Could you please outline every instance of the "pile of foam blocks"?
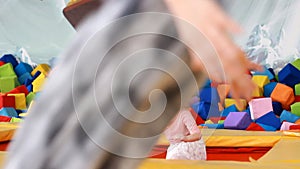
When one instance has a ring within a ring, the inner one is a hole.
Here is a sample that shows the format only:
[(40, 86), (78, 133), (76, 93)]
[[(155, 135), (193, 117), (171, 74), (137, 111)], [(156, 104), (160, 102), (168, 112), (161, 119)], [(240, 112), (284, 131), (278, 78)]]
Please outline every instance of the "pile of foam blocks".
[(19, 61), (16, 57), (11, 54), (4, 54), (0, 59), (0, 122), (20, 122), (26, 116), (28, 109), (32, 104), (34, 99), (38, 95), (42, 88), (42, 86), (47, 77), (51, 67), (47, 64), (41, 64), (34, 67), (26, 63)]
[(253, 94), (253, 98), (249, 103), (245, 100), (241, 99), (239, 105), (235, 100), (230, 97), (230, 86), (226, 84), (218, 84), (208, 81), (198, 95), (199, 100), (191, 105), (190, 111), (199, 116), (196, 118), (197, 124), (207, 128), (226, 129), (257, 131), (300, 130), (300, 59), (298, 59), (293, 62), (288, 64), (276, 75), (272, 69), (265, 67), (263, 72), (251, 72), (253, 82), (256, 84), (256, 88)]

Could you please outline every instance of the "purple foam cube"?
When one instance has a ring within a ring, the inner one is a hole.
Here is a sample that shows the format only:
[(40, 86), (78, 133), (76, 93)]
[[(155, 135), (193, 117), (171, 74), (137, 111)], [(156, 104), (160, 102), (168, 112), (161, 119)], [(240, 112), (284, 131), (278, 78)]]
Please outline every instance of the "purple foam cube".
[(224, 128), (231, 129), (236, 129), (243, 130), (247, 128), (252, 122), (252, 121), (248, 113), (246, 112), (230, 112), (226, 119), (225, 118), (224, 124)]

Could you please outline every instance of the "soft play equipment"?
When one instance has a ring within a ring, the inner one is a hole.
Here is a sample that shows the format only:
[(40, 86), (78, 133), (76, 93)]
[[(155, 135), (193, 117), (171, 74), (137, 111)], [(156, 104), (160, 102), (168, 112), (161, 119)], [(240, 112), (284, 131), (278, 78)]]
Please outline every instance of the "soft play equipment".
[[(297, 131), (285, 131), (288, 130), (299, 130), (300, 119), (298, 95), (300, 95), (299, 88), (300, 81), (299, 76), (300, 60), (297, 60), (280, 71), (277, 77), (278, 81), (275, 79), (275, 75), (272, 69), (265, 67), (264, 72), (253, 72), (253, 80), (257, 85), (253, 96), (257, 97), (248, 103), (244, 100), (240, 100), (241, 104), (232, 99), (229, 92), (230, 86), (223, 84), (219, 85), (214, 83), (201, 91), (206, 94), (200, 94), (200, 102), (196, 103), (192, 106), (195, 115), (199, 124), (204, 127), (202, 132), (207, 148), (208, 161), (186, 161), (182, 160), (168, 161), (160, 158), (164, 158), (165, 153), (168, 143), (163, 135), (160, 139), (149, 156), (153, 158), (146, 159), (141, 165), (139, 169), (169, 168), (175, 169), (188, 168), (193, 169), (210, 168), (208, 169), (221, 168), (239, 169), (246, 168), (272, 168), (277, 169), (288, 168), (299, 168), (300, 160), (299, 154), (300, 150), (300, 133)], [(0, 91), (4, 93), (0, 98), (0, 102), (1, 110), (0, 121), (11, 123), (0, 123), (0, 150), (5, 150), (8, 142), (12, 139), (12, 135), (18, 126), (13, 123), (19, 120), (16, 116), (20, 117), (32, 102), (36, 95), (42, 90), (42, 86), (48, 75), (50, 69), (48, 65), (39, 65), (34, 69), (27, 64), (13, 59), (9, 55), (0, 60), (0, 65), (4, 67), (0, 70)], [(82, 18), (74, 18), (75, 14), (80, 12), (86, 15), (87, 11), (100, 4), (93, 4), (86, 5), (84, 10), (78, 8), (78, 4), (67, 7), (64, 11), (65, 16), (70, 18), (71, 23), (76, 26)], [(6, 152), (0, 152), (0, 165), (6, 156)], [(60, 50), (56, 49), (49, 54), (56, 54)], [(26, 36), (20, 36), (20, 39), (27, 40)], [(234, 129), (236, 130), (225, 130), (222, 128)], [(38, 51), (33, 54), (38, 55), (40, 51)], [(45, 38), (47, 43), (48, 45), (49, 39)], [(37, 49), (44, 51), (42, 47)], [(272, 8), (272, 6), (262, 5), (268, 7)], [(52, 24), (55, 28), (57, 24)], [(48, 53), (46, 57), (50, 57)], [(46, 43), (41, 43), (41, 46)], [(245, 4), (249, 2), (242, 2)]]
[[(27, 63), (20, 61), (12, 54), (4, 54), (0, 59), (1, 64), (0, 69), (0, 116), (10, 117), (10, 122), (20, 122), (24, 116), (19, 116), (20, 114), (24, 115), (32, 102), (35, 98), (38, 93), (42, 90), (42, 87), (50, 71), (50, 66), (47, 64), (40, 64), (35, 67)], [(9, 120), (6, 118), (0, 118), (0, 122), (6, 122)]]
[[(223, 129), (250, 130), (254, 130), (275, 131), (280, 129), (283, 130), (289, 130), (289, 128), (285, 122), (295, 123), (300, 117), (300, 103), (299, 96), (297, 96), (297, 92), (299, 85), (300, 75), (298, 78), (298, 68), (293, 66), (300, 61), (296, 60), (293, 64), (287, 64), (278, 74), (276, 74), (265, 67), (263, 72), (251, 72), (253, 82), (256, 84), (256, 90), (253, 94), (253, 99), (248, 102), (243, 99), (237, 101), (230, 97), (230, 86), (227, 84), (219, 84), (208, 80), (203, 89), (200, 88), (199, 101), (194, 103), (191, 107), (203, 120), (206, 120), (201, 126), (209, 128)], [(219, 124), (219, 120), (211, 120), (220, 118), (224, 121), (224, 126)], [(279, 76), (278, 77), (279, 82), (273, 77)], [(248, 116), (252, 118), (248, 121)], [(284, 126), (280, 126), (283, 124), (284, 122)]]
[[(239, 103), (230, 97), (230, 86), (226, 84), (217, 84), (210, 81), (206, 84), (198, 103), (194, 103), (194, 105), (201, 103), (201, 98), (209, 104), (206, 108), (198, 106), (195, 112), (198, 112), (198, 116), (207, 113), (208, 118), (203, 120), (201, 125), (203, 136), (205, 138), (207, 149), (208, 161), (200, 161), (196, 162), (188, 161), (169, 161), (158, 159), (149, 159), (144, 162), (140, 168), (148, 167), (181, 168), (188, 166), (188, 168), (218, 168), (222, 166), (221, 168), (283, 168), (300, 168), (300, 158), (297, 154), (298, 149), (293, 149), (293, 146), (300, 146), (300, 105), (299, 92), (300, 88), (299, 83), (298, 67), (294, 67), (295, 63), (300, 63), (299, 59), (291, 64), (287, 64), (277, 75), (265, 68), (264, 72), (252, 72), (252, 79), (257, 86), (256, 90), (253, 94), (253, 99), (247, 103), (245, 100), (241, 99)], [(156, 145), (150, 155), (150, 157), (157, 158), (164, 158), (168, 143), (164, 142), (162, 138)], [(215, 116), (206, 111), (213, 106), (218, 99), (214, 99), (219, 97), (220, 101), (219, 116)], [(219, 93), (214, 92), (216, 87)], [(215, 100), (208, 103), (207, 100)], [(191, 110), (196, 109), (193, 105)], [(277, 76), (279, 81), (273, 77)], [(208, 131), (213, 132), (207, 135)], [(243, 163), (240, 161), (249, 161)], [(236, 161), (234, 162), (226, 162), (228, 161)], [(278, 155), (279, 151), (281, 155)]]
[(242, 169), (259, 168), (263, 169), (268, 168), (282, 169), (283, 165), (287, 169), (295, 169), (300, 166), (300, 159), (299, 155), (300, 147), (300, 132), (275, 132), (253, 131), (229, 130), (202, 129), (203, 138), (204, 138), (207, 150), (207, 161), (165, 160), (166, 150), (169, 144), (164, 135), (160, 138), (150, 154), (151, 158), (144, 161), (139, 168), (144, 169), (160, 168), (181, 169), (187, 168), (192, 169), (217, 169), (221, 168), (230, 169)]

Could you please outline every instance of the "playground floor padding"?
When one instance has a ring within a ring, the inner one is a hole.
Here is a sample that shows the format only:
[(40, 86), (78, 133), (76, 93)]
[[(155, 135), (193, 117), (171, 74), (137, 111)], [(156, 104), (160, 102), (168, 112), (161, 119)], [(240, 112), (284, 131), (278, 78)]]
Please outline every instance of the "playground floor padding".
[[(149, 158), (143, 161), (139, 167), (139, 169), (197, 169), (251, 169), (255, 168), (260, 169), (300, 169), (300, 132), (263, 132), (259, 131), (255, 132), (251, 131), (225, 130), (202, 129), (203, 137), (207, 146), (208, 151), (208, 161), (169, 160), (166, 160), (162, 158)], [(18, 127), (18, 124), (4, 123), (0, 123), (0, 150), (4, 150), (6, 149), (5, 145), (11, 140), (15, 131)], [(168, 145), (166, 138), (162, 135), (155, 147), (162, 147), (166, 149)], [(5, 150), (0, 153), (0, 168), (2, 168), (6, 154)], [(259, 157), (255, 157), (251, 151), (257, 151), (262, 153)], [(243, 156), (248, 158), (248, 161), (236, 157)], [(152, 153), (159, 153), (157, 154), (151, 154), (159, 156), (160, 151), (152, 151)], [(229, 156), (228, 158), (222, 156), (222, 155)], [(214, 152), (217, 155), (213, 155)], [(213, 156), (209, 158), (209, 155)]]

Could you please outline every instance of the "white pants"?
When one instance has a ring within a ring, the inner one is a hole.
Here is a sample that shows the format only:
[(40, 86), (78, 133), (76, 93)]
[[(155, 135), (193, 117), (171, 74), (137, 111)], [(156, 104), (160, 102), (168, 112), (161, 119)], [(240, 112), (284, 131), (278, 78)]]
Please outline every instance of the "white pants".
[(166, 159), (172, 159), (191, 160), (206, 160), (207, 155), (206, 154), (206, 149), (205, 144), (202, 138), (200, 140), (193, 142), (182, 142), (174, 144), (172, 144), (168, 147)]

